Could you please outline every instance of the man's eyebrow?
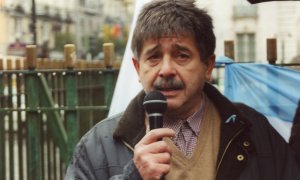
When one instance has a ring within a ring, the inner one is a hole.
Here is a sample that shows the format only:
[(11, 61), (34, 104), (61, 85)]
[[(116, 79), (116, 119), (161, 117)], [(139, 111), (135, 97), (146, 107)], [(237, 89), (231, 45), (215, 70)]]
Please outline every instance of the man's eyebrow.
[(178, 44), (173, 44), (172, 47), (172, 49), (174, 49), (187, 52), (191, 52), (189, 48), (185, 46)]
[(147, 56), (152, 54), (156, 51), (161, 48), (161, 45), (160, 44), (156, 44), (156, 45), (147, 49), (146, 50), (144, 54)]

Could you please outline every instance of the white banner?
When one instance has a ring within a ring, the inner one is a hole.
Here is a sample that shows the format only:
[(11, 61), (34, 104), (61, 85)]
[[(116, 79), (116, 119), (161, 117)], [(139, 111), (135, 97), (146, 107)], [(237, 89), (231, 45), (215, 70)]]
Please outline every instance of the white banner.
[(150, 2), (150, 0), (137, 0), (135, 6), (135, 10), (130, 32), (123, 59), (115, 89), (112, 100), (109, 113), (108, 116), (110, 116), (121, 112), (124, 111), (127, 106), (133, 97), (136, 96), (139, 91), (143, 89), (139, 82), (137, 74), (132, 63), (132, 58), (133, 54), (131, 50), (131, 40), (133, 35), (133, 31), (137, 20), (138, 15), (142, 7), (145, 3)]

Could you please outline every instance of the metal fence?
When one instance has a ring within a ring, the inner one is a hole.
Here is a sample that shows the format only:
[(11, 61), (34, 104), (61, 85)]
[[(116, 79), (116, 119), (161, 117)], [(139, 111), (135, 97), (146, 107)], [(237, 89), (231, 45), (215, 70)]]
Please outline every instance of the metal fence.
[(7, 59), (5, 71), (3, 65), (4, 60), (0, 60), (0, 153), (0, 180), (31, 180), (35, 179), (54, 180), (63, 179), (66, 167), (75, 146), (79, 138), (96, 123), (107, 115), (115, 83), (118, 73), (118, 65), (114, 65), (112, 60), (113, 56), (113, 45), (107, 46), (104, 61), (100, 62), (75, 61), (74, 53), (75, 49), (73, 45), (67, 45), (65, 48), (65, 59), (60, 61), (36, 59), (36, 48), (33, 46), (27, 46), (27, 57), (20, 59), (14, 60)]

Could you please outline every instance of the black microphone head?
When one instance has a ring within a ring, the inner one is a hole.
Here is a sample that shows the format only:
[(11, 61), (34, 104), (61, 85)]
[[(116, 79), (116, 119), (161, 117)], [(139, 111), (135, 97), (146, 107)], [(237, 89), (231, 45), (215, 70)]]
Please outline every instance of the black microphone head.
[(156, 113), (160, 113), (162, 114), (166, 111), (167, 105), (167, 101), (165, 97), (161, 92), (157, 91), (152, 91), (145, 96), (143, 104), (145, 109), (148, 114)]

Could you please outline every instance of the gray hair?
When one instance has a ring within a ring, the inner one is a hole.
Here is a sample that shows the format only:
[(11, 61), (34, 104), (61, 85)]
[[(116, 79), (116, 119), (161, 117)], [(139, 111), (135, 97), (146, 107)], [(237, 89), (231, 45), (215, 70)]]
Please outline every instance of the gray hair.
[(136, 58), (139, 58), (141, 52), (142, 46), (144, 41), (150, 39), (159, 39), (164, 36), (174, 35), (179, 36), (189, 36), (195, 39), (195, 42), (202, 59), (204, 62), (214, 53), (215, 47), (215, 36), (213, 30), (212, 18), (203, 10), (196, 7), (193, 0), (154, 0), (145, 5), (141, 11), (138, 17), (137, 23), (135, 28), (132, 40), (131, 48)]

